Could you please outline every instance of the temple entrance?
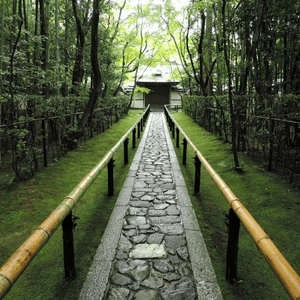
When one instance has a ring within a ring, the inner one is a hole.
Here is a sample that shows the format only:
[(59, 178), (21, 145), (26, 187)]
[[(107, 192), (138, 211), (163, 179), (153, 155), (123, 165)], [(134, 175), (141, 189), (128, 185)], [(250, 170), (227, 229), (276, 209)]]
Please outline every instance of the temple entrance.
[(162, 109), (165, 104), (169, 104), (170, 98), (170, 84), (165, 84), (167, 85), (147, 85), (147, 88), (151, 89), (153, 91), (148, 94), (145, 94), (145, 101), (146, 107), (149, 103), (151, 106), (151, 111), (163, 110)]

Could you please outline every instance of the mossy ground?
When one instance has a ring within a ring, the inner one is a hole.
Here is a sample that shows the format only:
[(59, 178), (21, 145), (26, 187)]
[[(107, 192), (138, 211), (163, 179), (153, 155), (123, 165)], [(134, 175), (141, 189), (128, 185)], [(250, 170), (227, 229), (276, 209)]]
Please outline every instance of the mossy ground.
[[(300, 271), (300, 241), (298, 237), (300, 233), (300, 221), (299, 217), (300, 203), (300, 193), (289, 185), (285, 180), (281, 179), (279, 175), (265, 171), (264, 167), (250, 160), (246, 154), (238, 153), (244, 172), (239, 174), (233, 170), (233, 161), (231, 149), (229, 144), (225, 144), (199, 126), (183, 113), (174, 113), (173, 115), (183, 129), (212, 166), (229, 186), (276, 245), (294, 268), (299, 275)], [(247, 231), (241, 226), (239, 246), (238, 269), (238, 281), (233, 285), (226, 282), (225, 277), (227, 238), (227, 228), (225, 224), (225, 215), (228, 211), (229, 205), (216, 186), (206, 171), (202, 168), (200, 197), (191, 196), (193, 205), (214, 266), (224, 299), (254, 300), (271, 299), (281, 300), (290, 298), (254, 243)], [(187, 166), (181, 164), (182, 156), (182, 146), (176, 151), (190, 194), (193, 195), (194, 167), (192, 150), (188, 147)]]
[[(101, 159), (123, 135), (138, 119), (143, 111), (130, 111), (128, 115), (105, 132), (98, 135), (83, 144), (78, 150), (70, 152), (56, 163), (51, 164), (48, 168), (37, 174), (30, 180), (0, 191), (0, 266), (4, 263), (9, 257), (53, 210), (72, 190), (80, 181)], [(100, 175), (75, 208), (73, 213), (80, 218), (77, 222), (77, 226), (74, 232), (75, 254), (77, 277), (74, 281), (68, 282), (64, 281), (64, 274), (61, 226), (32, 262), (13, 287), (11, 291), (6, 295), (5, 299), (21, 300), (28, 299), (42, 300), (51, 299), (77, 299), (82, 285), (84, 281), (115, 203), (118, 194), (126, 177), (130, 164), (123, 166), (123, 147), (121, 147), (115, 156), (116, 166), (114, 170), (115, 184), (115, 196), (107, 197), (107, 173), (106, 168)], [(135, 152), (131, 147), (131, 139), (129, 147), (130, 162)]]

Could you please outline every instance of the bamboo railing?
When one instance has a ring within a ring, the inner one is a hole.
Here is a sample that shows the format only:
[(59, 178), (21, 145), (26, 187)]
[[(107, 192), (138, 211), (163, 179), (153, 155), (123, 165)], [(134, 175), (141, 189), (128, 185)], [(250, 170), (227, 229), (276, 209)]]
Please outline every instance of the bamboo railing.
[[(229, 203), (231, 208), (229, 214), (234, 218), (238, 219), (244, 226), (254, 241), (256, 245), (291, 298), (292, 299), (300, 299), (300, 277), (285, 258), (265, 232), (223, 180), (216, 172), (197, 148), (192, 142), (187, 135), (171, 115), (166, 105), (164, 111), (172, 133), (172, 137), (175, 138), (175, 127), (176, 129), (176, 146), (179, 147), (179, 132), (183, 137), (183, 165), (186, 161), (186, 145), (189, 144), (195, 154), (195, 162), (196, 168), (195, 177), (195, 190), (196, 195), (199, 191), (200, 179), (200, 170), (202, 164), (204, 167), (218, 187), (223, 195)], [(228, 279), (231, 283), (236, 275), (236, 266), (231, 266), (228, 259), (237, 261), (237, 248), (239, 229), (239, 222), (233, 221), (236, 225), (231, 231), (229, 224), (229, 235), (227, 253), (227, 270), (226, 275), (229, 275)], [(234, 253), (229, 253), (231, 251)]]
[(141, 117), (106, 154), (101, 160), (89, 173), (56, 208), (16, 251), (4, 264), (0, 269), (0, 300), (6, 295), (20, 276), (28, 266), (32, 260), (49, 240), (56, 230), (62, 224), (63, 228), (64, 250), (65, 276), (67, 280), (71, 280), (75, 278), (76, 274), (74, 259), (74, 252), (72, 227), (73, 223), (72, 214), (72, 210), (78, 203), (87, 190), (107, 165), (108, 169), (108, 194), (113, 195), (113, 168), (114, 162), (113, 158), (117, 150), (124, 144), (124, 163), (128, 162), (128, 137), (132, 132), (132, 147), (135, 148), (136, 132), (136, 126), (138, 138), (140, 138), (140, 132), (142, 131), (150, 110), (149, 104)]

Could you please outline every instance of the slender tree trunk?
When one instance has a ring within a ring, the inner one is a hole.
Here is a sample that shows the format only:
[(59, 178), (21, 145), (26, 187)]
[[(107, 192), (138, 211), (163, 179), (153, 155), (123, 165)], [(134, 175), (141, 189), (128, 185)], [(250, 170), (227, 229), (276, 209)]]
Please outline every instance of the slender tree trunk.
[(80, 88), (82, 81), (84, 73), (83, 61), (84, 57), (85, 37), (85, 31), (84, 31), (82, 23), (79, 17), (78, 12), (77, 2), (76, 0), (72, 0), (72, 4), (74, 16), (75, 17), (77, 34), (76, 56), (74, 64), (72, 81), (72, 85), (71, 94), (74, 94), (78, 96), (80, 92)]
[(206, 14), (202, 13), (201, 18), (201, 34), (200, 32), (199, 42), (197, 46), (199, 65), (197, 69), (194, 63), (194, 58), (190, 48), (189, 36), (191, 27), (191, 23), (190, 16), (188, 16), (188, 29), (185, 38), (185, 43), (188, 54), (192, 68), (194, 77), (200, 88), (200, 93), (205, 96), (206, 96), (206, 91), (204, 82), (203, 77), (203, 67), (204, 69), (203, 62), (203, 54), (202, 56), (203, 48), (203, 41), (205, 29), (205, 15)]
[[(68, 89), (68, 85), (67, 76), (69, 72), (69, 60), (67, 47), (65, 47), (64, 52), (64, 65), (65, 79), (62, 85), (62, 93), (63, 97), (67, 97), (69, 92)], [(65, 3), (65, 35), (64, 33), (65, 39), (65, 45), (68, 45), (69, 43), (69, 0), (66, 0)]]
[(126, 65), (125, 60), (125, 55), (126, 49), (128, 46), (129, 42), (126, 42), (126, 43), (123, 48), (122, 55), (122, 62), (121, 73), (119, 81), (116, 88), (115, 89), (113, 93), (113, 96), (116, 96), (117, 94), (121, 89), (122, 85), (124, 81), (125, 73), (125, 69)]
[[(10, 60), (10, 79), (9, 86), (10, 96), (9, 111), (8, 124), (8, 129), (12, 129), (12, 125), (15, 119), (15, 115), (17, 110), (15, 112), (14, 95), (15, 90), (14, 85), (14, 63), (15, 55), (19, 41), (21, 37), (22, 28), (23, 24), (22, 5), (22, 0), (19, 0), (18, 5), (18, 31), (16, 39), (13, 45)], [(16, 175), (17, 180), (21, 179), (20, 178), (20, 172), (18, 160), (17, 155), (17, 138), (12, 132), (11, 134), (11, 138), (12, 160), (12, 165)]]
[[(48, 50), (49, 52), (48, 33), (48, 16), (47, 16), (49, 4), (49, 0), (40, 0), (40, 30), (42, 42), (42, 56), (41, 60), (42, 64), (42, 68), (45, 74), (46, 79), (47, 78), (48, 64), (48, 59), (49, 55)], [(50, 93), (49, 89), (49, 85), (47, 83), (43, 85), (43, 94), (45, 98), (49, 98)]]
[(207, 96), (207, 92), (204, 80), (204, 75), (205, 65), (203, 53), (203, 44), (205, 32), (206, 21), (206, 17), (204, 13), (204, 11), (201, 15), (201, 30), (200, 37), (197, 50), (198, 50), (199, 66), (199, 77), (198, 77), (201, 89), (201, 93), (203, 96)]
[[(128, 107), (132, 107), (131, 106), (134, 96), (134, 94), (138, 78), (138, 73), (140, 65), (140, 60), (143, 54), (146, 50), (148, 46), (147, 39), (145, 41), (145, 47), (144, 44), (144, 38), (143, 29), (144, 24), (142, 19), (140, 26), (139, 35), (140, 33), (140, 44), (139, 53), (137, 61), (136, 70), (135, 68), (134, 83), (133, 88), (130, 99), (130, 103), (129, 103)], [(142, 10), (140, 6), (138, 6), (138, 12), (139, 14), (142, 13)], [(138, 31), (138, 21), (137, 19), (136, 27), (137, 33)]]
[(36, 67), (38, 63), (39, 59), (39, 46), (37, 36), (38, 38), (39, 30), (39, 1), (36, 1), (35, 6), (35, 22), (34, 33), (35, 39), (34, 44), (33, 61), (33, 65)]
[(232, 148), (235, 167), (236, 170), (239, 170), (240, 168), (237, 150), (237, 135), (236, 124), (236, 120), (233, 102), (232, 92), (232, 88), (231, 83), (232, 85), (231, 74), (231, 68), (230, 64), (228, 51), (227, 46), (226, 17), (225, 18), (226, 4), (226, 0), (223, 0), (222, 11), (223, 34), (223, 38), (224, 56), (227, 69), (228, 77), (228, 94), (229, 98), (230, 114), (232, 130)]
[[(49, 10), (49, 1), (51, 0), (40, 0), (40, 27), (42, 42), (42, 68), (45, 74), (46, 79), (47, 78), (48, 64), (48, 26), (49, 14), (48, 16)], [(47, 114), (43, 112), (42, 117), (42, 125), (43, 145), (44, 167), (47, 167), (48, 163), (47, 162), (47, 126), (45, 118)], [(43, 87), (43, 94), (45, 99), (48, 99), (50, 95), (49, 84), (44, 82)]]
[[(4, 9), (4, 0), (2, 0), (1, 9), (1, 20), (0, 39), (0, 100), (2, 100), (3, 89), (3, 85), (2, 80), (3, 80), (2, 76), (3, 68), (3, 60), (4, 50), (3, 46), (4, 30), (4, 16), (5, 18)], [(2, 136), (0, 136), (0, 168), (2, 164)], [(0, 127), (2, 124), (2, 101), (0, 101)]]
[[(21, 37), (22, 28), (23, 24), (22, 5), (22, 1), (20, 0), (19, 0), (18, 11), (18, 19), (19, 17), (18, 26), (18, 31), (16, 39), (13, 45), (10, 60), (10, 75), (9, 88), (11, 99), (10, 98), (9, 113), (9, 122), (12, 124), (14, 121), (15, 110), (14, 97), (14, 63), (15, 55), (19, 41)], [(16, 7), (13, 9), (17, 9), (17, 5)]]
[(59, 95), (59, 87), (60, 75), (59, 58), (59, 23), (58, 19), (59, 17), (59, 13), (58, 0), (55, 0), (55, 41), (55, 52), (56, 70), (56, 94)]
[(27, 43), (26, 55), (28, 64), (30, 63), (30, 59), (29, 42), (29, 34), (28, 36), (29, 29), (28, 24), (27, 9), (26, 0), (22, 0), (23, 2), (23, 17), (24, 23), (25, 35), (26, 45)]
[(286, 94), (288, 90), (288, 78), (287, 73), (289, 62), (288, 51), (287, 46), (288, 48), (287, 41), (287, 32), (285, 32), (284, 35), (283, 43), (284, 49), (284, 53), (283, 51), (284, 56), (283, 67), (283, 93)]
[(212, 66), (214, 66), (216, 62), (216, 60), (214, 60), (214, 64), (213, 65), (212, 52), (213, 47), (212, 42), (212, 16), (211, 12), (207, 12), (207, 24), (206, 29), (207, 49), (207, 56), (208, 66), (210, 66), (211, 70), (208, 70), (206, 67), (206, 77), (207, 75), (206, 83), (206, 87), (207, 93), (209, 96), (213, 95), (213, 83), (211, 79), (211, 75), (213, 71), (211, 67)]
[[(240, 81), (239, 94), (243, 95), (247, 93), (247, 87), (248, 79), (250, 71), (251, 59), (251, 45), (249, 40), (250, 38), (249, 25), (249, 21), (247, 20), (245, 24), (245, 34), (243, 44), (244, 48), (242, 51), (242, 65), (241, 76)], [(246, 61), (246, 66), (245, 64)]]
[(82, 117), (79, 121), (78, 126), (78, 130), (81, 134), (88, 119), (93, 112), (94, 109), (101, 92), (101, 75), (99, 66), (98, 55), (98, 45), (99, 43), (98, 38), (98, 34), (99, 18), (100, 14), (99, 9), (100, 0), (94, 0), (93, 5), (92, 19), (91, 30), (91, 56), (92, 74), (93, 72), (92, 80), (92, 84), (90, 96), (90, 99), (86, 107)]

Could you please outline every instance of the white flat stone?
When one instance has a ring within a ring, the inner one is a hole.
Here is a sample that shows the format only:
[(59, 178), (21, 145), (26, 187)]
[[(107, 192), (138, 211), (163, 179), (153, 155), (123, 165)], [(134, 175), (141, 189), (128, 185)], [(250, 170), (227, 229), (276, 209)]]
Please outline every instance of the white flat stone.
[(129, 255), (130, 258), (165, 258), (167, 255), (166, 249), (165, 249), (164, 245), (153, 244), (149, 244), (145, 243), (146, 244), (139, 244), (133, 247), (130, 252)]

